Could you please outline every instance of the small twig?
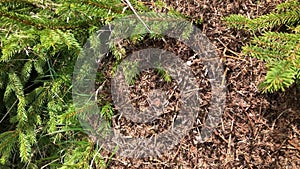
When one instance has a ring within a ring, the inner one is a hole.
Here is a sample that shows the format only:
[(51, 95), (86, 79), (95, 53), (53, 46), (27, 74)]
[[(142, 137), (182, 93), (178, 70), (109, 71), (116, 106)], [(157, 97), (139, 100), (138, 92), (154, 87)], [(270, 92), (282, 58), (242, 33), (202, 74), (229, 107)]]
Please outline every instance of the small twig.
[(10, 112), (14, 106), (17, 102), (19, 100), (16, 100), (7, 112), (2, 118), (0, 121), (0, 125), (6, 117)]
[(299, 151), (300, 151), (300, 146), (299, 146), (291, 140), (288, 140), (288, 143), (292, 145), (293, 147)]
[(48, 163), (41, 167), (41, 169), (43, 169), (56, 162), (60, 160), (59, 158), (57, 159), (56, 159), (52, 161), (49, 163)]
[[(223, 55), (226, 57), (235, 59), (239, 60), (246, 61), (245, 59), (239, 57), (241, 56), (241, 55), (236, 52), (235, 52), (227, 47), (219, 38), (216, 39), (222, 44), (224, 48)], [(230, 56), (225, 54), (226, 52), (227, 51), (228, 51), (233, 54), (237, 56), (238, 56), (238, 57)]]
[[(102, 145), (101, 145), (93, 157), (90, 164), (90, 169), (92, 169), (92, 167), (96, 157), (102, 149)], [(98, 145), (98, 142), (97, 143)]]
[(146, 24), (141, 18), (136, 11), (132, 5), (129, 0), (125, 0), (125, 1), (130, 8), (134, 13), (136, 16), (142, 23), (149, 32), (149, 33), (153, 33), (152, 32)]
[(128, 166), (128, 163), (120, 160), (121, 159), (110, 157), (103, 157), (101, 158), (106, 159), (119, 162), (126, 166)]
[[(231, 146), (232, 138), (232, 134), (233, 128), (234, 120), (232, 120), (230, 131), (231, 131), (229, 135), (228, 144), (227, 149), (227, 153), (226, 157), (227, 155), (226, 160), (229, 155), (230, 157), (231, 152)], [(228, 160), (227, 162), (229, 162)]]
[(288, 110), (285, 110), (278, 115), (278, 116), (273, 122), (271, 129), (274, 130), (275, 125), (278, 119), (285, 113), (289, 111), (291, 111), (291, 109), (286, 109)]
[(225, 85), (226, 77), (227, 73), (229, 69), (227, 66), (226, 68), (223, 75), (221, 86), (224, 86)]
[(101, 85), (101, 87), (100, 85), (96, 91), (95, 96), (95, 101), (99, 100), (96, 98), (98, 98), (98, 94), (100, 90), (102, 90), (107, 80), (105, 80)]

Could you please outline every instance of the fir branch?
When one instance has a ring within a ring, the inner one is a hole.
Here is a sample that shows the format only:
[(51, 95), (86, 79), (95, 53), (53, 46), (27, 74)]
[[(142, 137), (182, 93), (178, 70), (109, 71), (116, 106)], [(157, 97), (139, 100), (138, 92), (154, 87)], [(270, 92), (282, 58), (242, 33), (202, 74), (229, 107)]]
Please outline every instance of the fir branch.
[(300, 44), (300, 34), (279, 33), (277, 32), (267, 32), (263, 34), (261, 35), (263, 36), (256, 37), (250, 42), (252, 43), (243, 47), (243, 52), (257, 58), (268, 62), (270, 61), (286, 59), (291, 56), (291, 54), (298, 50), (297, 46)]
[(89, 0), (86, 0), (82, 1), (82, 3), (87, 4), (93, 6), (95, 6), (101, 9), (106, 9), (115, 13), (122, 14), (124, 13), (125, 4), (123, 4), (118, 1), (113, 1), (113, 3), (109, 1), (107, 1), (111, 3), (107, 4), (103, 3), (105, 2), (100, 2)]
[(30, 29), (25, 32), (26, 31), (21, 31), (17, 33), (11, 35), (7, 38), (3, 40), (2, 38), (2, 42), (3, 44), (2, 51), (2, 57), (0, 58), (0, 62), (6, 62), (11, 61), (16, 54), (20, 53), (23, 51), (27, 52), (26, 51), (27, 46), (28, 47), (32, 47), (33, 46), (39, 42), (37, 34), (35, 34), (35, 30)]
[(300, 1), (290, 0), (292, 1), (288, 1), (284, 3), (282, 3), (276, 6), (277, 13), (285, 12), (289, 10), (296, 11), (294, 10), (299, 10), (300, 6)]
[(149, 33), (153, 33), (152, 32), (149, 28), (137, 13), (135, 9), (133, 7), (129, 0), (125, 0), (127, 4), (134, 13), (136, 16), (138, 18), (148, 31)]
[[(94, 30), (98, 27), (116, 18), (120, 18), (132, 12), (123, 1), (115, 0), (104, 1), (100, 0), (86, 0), (82, 1), (70, 0), (65, 1), (61, 0), (15, 0), (2, 0), (0, 8), (0, 42), (1, 48), (0, 59), (0, 87), (4, 92), (3, 101), (8, 112), (4, 113), (9, 125), (3, 128), (16, 130), (13, 134), (0, 134), (0, 146), (1, 162), (9, 167), (12, 154), (16, 147), (16, 162), (22, 165), (26, 163), (39, 168), (45, 165), (68, 168), (73, 167), (86, 168), (90, 166), (90, 161), (94, 157), (93, 144), (87, 141), (88, 137), (83, 132), (78, 120), (75, 115), (86, 112), (75, 112), (71, 100), (72, 79), (73, 67), (79, 52), (89, 35), (89, 30)], [(111, 106), (108, 102), (101, 108), (103, 116), (109, 120), (114, 112)], [(132, 5), (137, 12), (150, 11), (141, 1), (131, 1)], [(162, 20), (176, 20), (176, 14), (168, 18), (158, 17), (153, 12), (154, 19), (150, 15), (143, 18), (159, 23)], [(95, 165), (106, 163), (99, 156), (93, 159)], [(124, 56), (125, 50), (120, 50), (119, 54)], [(34, 148), (38, 148), (40, 153), (36, 152)], [(55, 162), (50, 160), (62, 158)], [(143, 25), (139, 23), (137, 27)]]
[(31, 148), (30, 141), (29, 143), (28, 136), (24, 133), (20, 132), (19, 135), (20, 153), (21, 161), (24, 162), (28, 162), (30, 158)]
[[(276, 27), (279, 27), (284, 25), (291, 26), (295, 25), (300, 23), (300, 3), (290, 2), (289, 2), (281, 4), (282, 5), (278, 7), (278, 10), (269, 14), (265, 15), (252, 19), (250, 19), (244, 16), (239, 14), (237, 15), (231, 15), (227, 17), (224, 18), (224, 19), (228, 26), (235, 28), (256, 31), (258, 30), (263, 31), (270, 30)], [(293, 10), (283, 10), (288, 8)], [(293, 4), (291, 9), (291, 4)]]
[(18, 136), (18, 132), (14, 131), (6, 131), (8, 132), (1, 133), (0, 136), (0, 164), (5, 164), (6, 162), (10, 157), (15, 148)]
[[(300, 35), (298, 30), (300, 23), (300, 1), (288, 1), (277, 6), (276, 11), (269, 14), (258, 17), (254, 19), (249, 19), (241, 15), (232, 15), (225, 18), (225, 20), (229, 26), (240, 29), (251, 30), (253, 34), (256, 31), (263, 31), (262, 36), (254, 37), (250, 44), (243, 47), (243, 53), (247, 54), (267, 62), (268, 71), (264, 81), (258, 86), (264, 92), (268, 92), (283, 91), (294, 83), (300, 81), (299, 77), (300, 53), (299, 46), (300, 48)], [(282, 26), (288, 28), (286, 32), (270, 32), (276, 27), (280, 28)]]
[(294, 66), (290, 62), (286, 61), (278, 61), (280, 62), (275, 62), (272, 64), (268, 65), (269, 70), (268, 71), (264, 81), (259, 85), (259, 88), (264, 92), (272, 92), (270, 93), (277, 91), (285, 91), (285, 89), (291, 86), (295, 81), (295, 79), (297, 72)]
[(37, 23), (36, 23), (32, 21), (27, 18), (22, 17), (15, 14), (10, 13), (2, 10), (0, 10), (0, 17), (3, 16), (1, 17), (5, 17), (12, 20), (16, 21), (20, 23), (22, 23), (28, 26), (32, 26), (37, 28), (38, 29), (46, 28), (45, 27), (45, 26), (41, 24)]

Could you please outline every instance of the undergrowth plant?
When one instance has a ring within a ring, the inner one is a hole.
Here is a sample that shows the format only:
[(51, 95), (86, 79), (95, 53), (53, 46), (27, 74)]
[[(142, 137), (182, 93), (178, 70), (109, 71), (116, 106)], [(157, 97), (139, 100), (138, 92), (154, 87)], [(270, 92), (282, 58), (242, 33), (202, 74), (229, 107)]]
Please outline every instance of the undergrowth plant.
[[(72, 100), (72, 74), (77, 57), (83, 50), (83, 46), (88, 38), (101, 27), (113, 20), (133, 13), (122, 0), (84, 0), (80, 1), (74, 0), (2, 0), (0, 4), (0, 124), (0, 168), (105, 168), (107, 161), (100, 156), (101, 147), (93, 142), (84, 132), (76, 116), (80, 112), (76, 112)], [(109, 120), (113, 114), (113, 109), (111, 103), (103, 103), (100, 109), (101, 115)], [(125, 53), (124, 49), (112, 44), (110, 50), (114, 57), (118, 60), (124, 58)], [(131, 0), (130, 2), (138, 13), (151, 11), (141, 1)], [(144, 40), (142, 35), (137, 37), (131, 37), (136, 41)], [(165, 4), (161, 2), (156, 2), (158, 7), (165, 8)], [(170, 13), (179, 16), (175, 10), (169, 9)]]
[(164, 81), (169, 82), (173, 81), (172, 80), (172, 78), (168, 72), (169, 71), (164, 70), (161, 66), (158, 66), (156, 69), (158, 73), (164, 80)]
[[(141, 73), (138, 66), (138, 62), (134, 61), (134, 62), (125, 61), (127, 62), (123, 62), (123, 64), (124, 64), (122, 68), (123, 68), (122, 72), (125, 76), (125, 80), (128, 85), (133, 85), (138, 77)], [(154, 71), (155, 70), (156, 70), (158, 75), (166, 82), (171, 82), (172, 80), (172, 79), (168, 72), (165, 70), (159, 65), (160, 66), (155, 67)]]
[[(105, 163), (97, 151), (100, 147), (96, 147), (84, 133), (77, 119), (75, 110), (71, 100), (72, 78), (73, 69), (77, 56), (82, 50), (83, 45), (91, 33), (99, 27), (117, 17), (121, 17), (132, 12), (124, 9), (124, 4), (120, 1), (115, 0), (105, 1), (78, 1), (72, 0), (38, 1), (25, 1), (6, 0), (0, 2), (0, 44), (1, 48), (0, 53), (0, 125), (0, 168), (39, 168), (43, 167), (50, 168), (89, 168), (90, 166), (103, 167)], [(93, 164), (90, 159), (94, 159)]]
[(300, 2), (293, 0), (278, 5), (274, 11), (269, 14), (263, 15), (253, 19), (251, 19), (241, 15), (232, 15), (224, 19), (230, 27), (248, 30), (254, 35), (254, 37), (250, 44), (243, 47), (243, 53), (262, 60), (266, 62), (268, 70), (264, 81), (260, 83), (259, 88), (264, 92), (270, 92), (283, 91), (291, 86), (291, 85), (300, 83)]

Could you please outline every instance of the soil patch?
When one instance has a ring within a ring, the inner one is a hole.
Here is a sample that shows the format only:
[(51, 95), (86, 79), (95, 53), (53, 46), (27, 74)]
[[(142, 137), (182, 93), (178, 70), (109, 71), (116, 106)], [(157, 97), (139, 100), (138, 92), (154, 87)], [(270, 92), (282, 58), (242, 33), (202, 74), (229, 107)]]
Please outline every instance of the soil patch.
[[(242, 57), (238, 55), (242, 48), (251, 38), (247, 32), (227, 28), (222, 21), (222, 17), (232, 14), (243, 14), (252, 18), (270, 12), (281, 0), (272, 0), (260, 1), (248, 0), (244, 1), (234, 0), (221, 1), (217, 0), (202, 0), (196, 1), (180, 0), (172, 1), (166, 0), (168, 5), (196, 20), (200, 18), (204, 21), (199, 27), (217, 47), (220, 57), (224, 64), (224, 70), (226, 74), (226, 85), (227, 89), (226, 100), (226, 106), (222, 117), (222, 121), (216, 129), (210, 139), (203, 143), (199, 141), (199, 132), (203, 126), (203, 123), (208, 112), (207, 108), (210, 103), (210, 85), (205, 75), (205, 68), (198, 59), (194, 57), (192, 68), (194, 74), (197, 78), (197, 82), (201, 88), (200, 96), (202, 100), (199, 104), (201, 109), (192, 129), (187, 136), (183, 138), (176, 147), (156, 158), (146, 158), (138, 159), (126, 158), (114, 155), (110, 162), (110, 168), (252, 168), (300, 168), (300, 113), (299, 102), (300, 90), (295, 86), (284, 92), (273, 94), (262, 94), (256, 87), (263, 79), (266, 72), (263, 62), (247, 57)], [(163, 131), (171, 125), (172, 117), (176, 115), (180, 99), (175, 82), (166, 83), (156, 70), (143, 71), (130, 88), (132, 103), (138, 110), (150, 105), (145, 94), (153, 89), (160, 89), (166, 93), (170, 99), (168, 109), (160, 119), (147, 124), (137, 124), (125, 118), (120, 118), (117, 112), (113, 120), (114, 125), (120, 127), (124, 135), (135, 137), (149, 137), (154, 133)], [(143, 44), (133, 45), (127, 42), (126, 48), (128, 52), (147, 47), (159, 47), (175, 53), (187, 62), (193, 55), (193, 51), (184, 45), (171, 39), (163, 41), (146, 40)], [(110, 153), (103, 152), (103, 156), (109, 160)], [(111, 100), (108, 92), (106, 92), (107, 100)], [(103, 88), (109, 90), (109, 85)], [(110, 76), (108, 70), (106, 75)]]

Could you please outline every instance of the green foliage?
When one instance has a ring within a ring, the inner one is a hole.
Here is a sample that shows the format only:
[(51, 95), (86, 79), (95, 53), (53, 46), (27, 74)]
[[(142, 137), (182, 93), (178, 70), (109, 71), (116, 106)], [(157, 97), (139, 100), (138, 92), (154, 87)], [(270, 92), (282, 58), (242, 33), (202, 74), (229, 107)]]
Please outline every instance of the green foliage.
[(106, 103), (103, 107), (102, 105), (101, 112), (100, 110), (101, 115), (105, 120), (110, 121), (112, 119), (113, 113), (113, 108), (111, 104), (110, 103)]
[(268, 71), (264, 81), (258, 87), (264, 92), (269, 92), (282, 91), (294, 84), (300, 82), (299, 73), (300, 75), (300, 33), (299, 29), (300, 25), (300, 1), (289, 1), (278, 5), (275, 11), (269, 14), (252, 19), (247, 18), (241, 15), (232, 15), (224, 19), (228, 25), (234, 28), (249, 30), (253, 33), (257, 31), (261, 32), (261, 36), (255, 36), (251, 42), (251, 43), (243, 47), (243, 53), (262, 60), (266, 62), (267, 64)]
[(140, 70), (138, 68), (138, 62), (134, 61), (136, 62), (124, 61), (123, 63), (124, 65), (122, 67), (122, 71), (124, 74), (126, 83), (130, 85), (134, 84), (135, 81), (138, 75), (140, 74)]
[(172, 79), (168, 72), (159, 66), (159, 67), (156, 68), (157, 71), (160, 76), (167, 82), (171, 82), (172, 80)]
[[(0, 2), (0, 121), (1, 125), (0, 132), (0, 168), (98, 168), (107, 167), (99, 152), (101, 148), (92, 141), (84, 132), (77, 118), (80, 112), (76, 112), (72, 100), (71, 94), (73, 69), (78, 56), (82, 51), (82, 47), (90, 36), (99, 28), (113, 20), (133, 13), (122, 0), (84, 0), (80, 1), (74, 0), (5, 0)], [(153, 13), (154, 19), (153, 24), (158, 26), (154, 30), (163, 31), (168, 27), (160, 23), (162, 19), (174, 20), (184, 17), (173, 9), (169, 9), (170, 18), (162, 18)], [(113, 109), (111, 103), (101, 103), (100, 113), (108, 122), (113, 115)], [(111, 52), (119, 61), (125, 57), (126, 53), (125, 49), (115, 44), (109, 44)], [(131, 2), (138, 14), (151, 11), (141, 1), (133, 0)], [(145, 35), (133, 35), (130, 39), (136, 38), (137, 42), (141, 41)], [(163, 8), (167, 8), (164, 3), (158, 1), (154, 3)], [(128, 23), (137, 25), (135, 31), (139, 31), (141, 23)], [(162, 71), (163, 76), (168, 79), (167, 75)], [(161, 37), (153, 33), (152, 37)], [(133, 76), (126, 78), (132, 80)], [(141, 19), (152, 19), (150, 17)]]
[(269, 14), (263, 15), (259, 17), (252, 19), (250, 19), (245, 16), (237, 14), (235, 14), (225, 18), (225, 20), (230, 27), (238, 28), (239, 29), (243, 28), (248, 30), (255, 31), (259, 30), (262, 31), (269, 31), (273, 29), (273, 28), (277, 28), (283, 26), (294, 27), (294, 26), (299, 24), (300, 20), (299, 15), (300, 15), (299, 6), (300, 2), (298, 1), (292, 0), (294, 1), (289, 1), (285, 3), (278, 5), (275, 11)]
[[(136, 79), (140, 74), (140, 70), (138, 68), (138, 62), (135, 61), (135, 62), (124, 61), (123, 64), (122, 68), (122, 72), (123, 72), (125, 76), (125, 80), (128, 85), (131, 85), (135, 83)], [(162, 68), (162, 67), (158, 65), (155, 69), (157, 71), (158, 75), (162, 77), (166, 82), (171, 82), (172, 80), (172, 78), (167, 71)]]
[[(105, 1), (101, 0), (90, 0), (78, 1), (72, 0), (34, 1), (28, 0), (22, 1), (6, 0), (0, 2), (0, 94), (1, 98), (0, 115), (1, 130), (0, 137), (0, 168), (21, 168), (25, 167), (32, 168), (50, 167), (59, 168), (89, 168), (90, 164), (96, 167), (104, 167), (103, 159), (94, 149), (94, 144), (84, 133), (77, 119), (75, 110), (72, 104), (71, 92), (73, 67), (85, 41), (94, 30), (114, 19), (133, 13), (125, 9), (126, 5), (118, 0)], [(111, 118), (113, 109), (107, 105), (102, 108), (104, 116)], [(94, 159), (93, 164), (89, 163)]]

